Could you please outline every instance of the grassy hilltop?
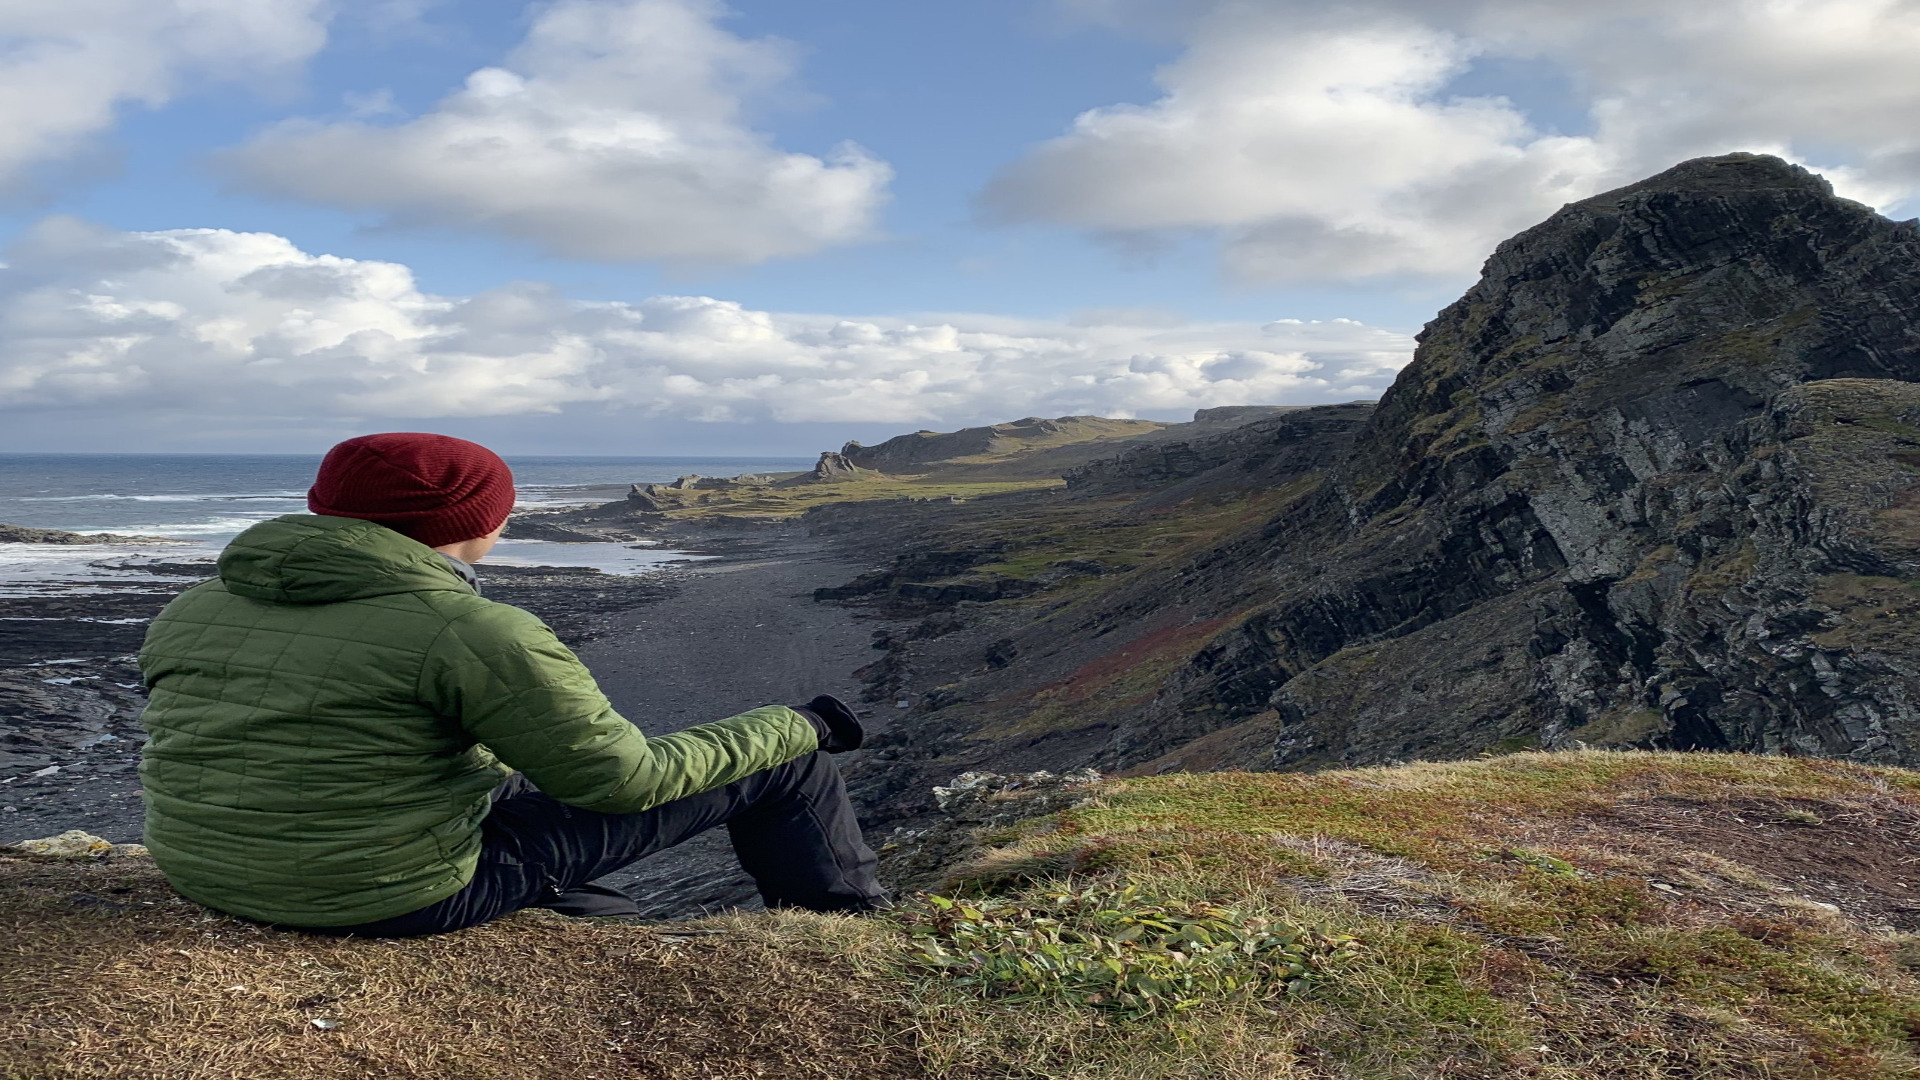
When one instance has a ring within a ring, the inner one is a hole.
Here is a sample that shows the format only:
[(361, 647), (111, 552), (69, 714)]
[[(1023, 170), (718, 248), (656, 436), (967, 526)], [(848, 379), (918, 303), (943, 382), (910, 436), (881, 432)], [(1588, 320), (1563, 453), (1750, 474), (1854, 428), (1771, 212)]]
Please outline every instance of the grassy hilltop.
[[(1920, 879), (1920, 773), (1823, 761), (1725, 755), (1578, 752), (1308, 774), (1210, 773), (1103, 782), (1073, 790), (1076, 805), (1020, 819), (1021, 787), (984, 798), (987, 824), (934, 885), (981, 917), (960, 927), (1002, 964), (1048, 964), (1042, 942), (1062, 889), (1101, 899), (1113, 919), (1208, 916), (1215, 933), (1303, 928), (1308, 977), (1288, 991), (1284, 971), (1228, 992), (1217, 979), (1164, 989), (1160, 1008), (1127, 1009), (1067, 984), (1010, 997), (937, 972), (919, 958), (940, 913), (918, 900), (881, 919), (765, 914), (650, 927), (526, 913), (474, 931), (423, 941), (343, 943), (275, 933), (212, 915), (171, 895), (142, 858), (79, 862), (0, 858), (0, 1074), (12, 1079), (83, 1077), (598, 1077), (1553, 1078), (1650, 1077), (1893, 1078), (1920, 1070)], [(1115, 933), (1092, 944), (1145, 971), (1150, 950)]]

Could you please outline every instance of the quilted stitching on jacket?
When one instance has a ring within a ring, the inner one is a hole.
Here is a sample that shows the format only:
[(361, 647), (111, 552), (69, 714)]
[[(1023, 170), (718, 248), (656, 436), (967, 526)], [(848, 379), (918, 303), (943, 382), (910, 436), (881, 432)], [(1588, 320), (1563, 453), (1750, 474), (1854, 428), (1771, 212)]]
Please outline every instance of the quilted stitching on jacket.
[(776, 705), (652, 740), (612, 709), (583, 665), (535, 616), (479, 597), (436, 552), (384, 527), (353, 519), (292, 514), (251, 528), (223, 552), (220, 577), (186, 591), (153, 622), (140, 656), (152, 695), (143, 719), (150, 736), (140, 771), (148, 799), (146, 840), (159, 866), (181, 894), (236, 915), (294, 925), (346, 925), (404, 914), (455, 893), (472, 877), (490, 790), (512, 767), (558, 799), (601, 812), (632, 812), (721, 785), (813, 750), (818, 738), (803, 716)]

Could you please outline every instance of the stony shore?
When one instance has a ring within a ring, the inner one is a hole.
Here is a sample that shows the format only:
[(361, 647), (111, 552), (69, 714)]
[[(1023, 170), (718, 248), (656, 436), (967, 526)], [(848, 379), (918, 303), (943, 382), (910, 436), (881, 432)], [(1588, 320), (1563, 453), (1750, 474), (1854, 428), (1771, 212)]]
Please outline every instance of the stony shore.
[[(869, 659), (873, 625), (840, 607), (814, 602), (812, 589), (844, 581), (861, 571), (794, 529), (758, 528), (740, 533), (709, 529), (670, 545), (704, 556), (645, 576), (619, 576), (572, 568), (480, 566), (487, 596), (530, 609), (547, 621), (593, 670), (617, 708), (650, 734), (661, 734), (772, 702), (802, 701), (820, 692), (857, 696), (853, 670)], [(0, 845), (78, 828), (120, 843), (139, 840), (142, 815), (136, 769), (142, 737), (137, 719), (144, 698), (133, 659), (149, 618), (205, 572), (205, 564), (182, 564), (177, 575), (102, 592), (0, 599)], [(718, 834), (645, 862), (609, 882), (628, 887), (654, 917), (670, 917), (757, 902)]]

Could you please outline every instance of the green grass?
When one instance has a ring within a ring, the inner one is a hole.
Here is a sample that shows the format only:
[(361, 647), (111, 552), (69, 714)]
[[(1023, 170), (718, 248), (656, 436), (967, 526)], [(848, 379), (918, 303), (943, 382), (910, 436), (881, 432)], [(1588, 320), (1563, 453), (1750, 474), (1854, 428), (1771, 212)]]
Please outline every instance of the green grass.
[[(1167, 897), (1253, 909), (1357, 943), (1325, 967), (1309, 992), (1267, 1014), (1225, 1002), (1163, 1041), (1191, 1061), (1240, 1061), (1251, 1038), (1294, 1055), (1271, 1074), (1407, 1079), (1430, 1076), (1869, 1078), (1907, 1076), (1920, 1068), (1911, 1046), (1920, 1030), (1920, 989), (1900, 957), (1919, 953), (1903, 936), (1875, 933), (1789, 896), (1767, 874), (1714, 858), (1650, 853), (1643, 835), (1604, 824), (1620, 804), (1712, 808), (1783, 799), (1777, 821), (1859, 819), (1863, 803), (1915, 805), (1915, 774), (1831, 762), (1738, 756), (1581, 752), (1303, 775), (1185, 774), (1108, 783), (1090, 803), (1003, 831), (994, 847), (952, 871), (946, 885), (960, 895), (1031, 898), (1066, 881), (1121, 883)], [(1113, 1071), (1015, 1073), (1019, 1075), (1189, 1075), (1171, 1050), (1151, 1068), (1138, 1054)], [(1078, 1053), (1119, 1053), (1098, 1028), (1081, 1030)]]
[(1094, 887), (1060, 888), (1018, 898), (952, 899), (936, 895), (919, 896), (896, 915), (914, 940), (913, 962), (949, 985), (974, 990), (987, 999), (1019, 1002), (1062, 1001), (1112, 1012), (1123, 1020), (1159, 1019), (1239, 1001), (1274, 1002), (1283, 995), (1303, 991), (1331, 964), (1345, 958), (1350, 941), (1259, 912), (1200, 901), (1172, 901), (1135, 886)]

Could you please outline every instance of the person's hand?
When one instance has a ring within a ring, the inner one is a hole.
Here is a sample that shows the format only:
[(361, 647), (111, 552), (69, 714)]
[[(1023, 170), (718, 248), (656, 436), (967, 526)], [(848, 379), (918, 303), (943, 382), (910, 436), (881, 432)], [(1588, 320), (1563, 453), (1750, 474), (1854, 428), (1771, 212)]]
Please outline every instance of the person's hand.
[(842, 753), (860, 748), (864, 741), (864, 729), (858, 717), (850, 707), (839, 699), (830, 695), (819, 695), (803, 706), (791, 707), (808, 719), (819, 736), (819, 749), (829, 753)]

